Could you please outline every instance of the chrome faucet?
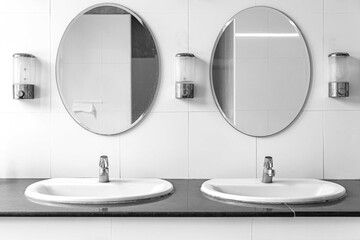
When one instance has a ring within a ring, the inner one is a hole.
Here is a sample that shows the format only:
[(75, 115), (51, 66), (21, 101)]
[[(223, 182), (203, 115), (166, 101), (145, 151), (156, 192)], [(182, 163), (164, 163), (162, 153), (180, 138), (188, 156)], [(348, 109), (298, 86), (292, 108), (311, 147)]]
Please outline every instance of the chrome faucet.
[(109, 182), (109, 168), (108, 157), (104, 155), (100, 157), (99, 166), (99, 181), (100, 183), (104, 183)]
[(273, 179), (273, 178), (275, 175), (275, 170), (273, 168), (273, 160), (271, 156), (266, 156), (264, 160), (264, 166), (262, 180), (263, 183), (272, 183)]

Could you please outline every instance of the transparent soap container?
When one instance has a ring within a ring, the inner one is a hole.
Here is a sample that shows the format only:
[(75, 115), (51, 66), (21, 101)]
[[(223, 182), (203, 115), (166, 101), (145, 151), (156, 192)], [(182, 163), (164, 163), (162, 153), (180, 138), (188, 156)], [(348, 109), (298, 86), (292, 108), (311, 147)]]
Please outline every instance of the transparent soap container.
[(328, 55), (329, 63), (329, 97), (333, 98), (344, 97), (348, 97), (349, 95), (349, 81), (348, 60), (349, 54), (344, 52), (336, 52)]
[(30, 54), (24, 53), (14, 53), (13, 56), (13, 99), (34, 99), (34, 91), (35, 87), (36, 75), (37, 60), (35, 56)]
[(194, 96), (194, 83), (193, 83), (195, 76), (195, 57), (193, 54), (189, 53), (178, 53), (175, 57), (175, 97), (179, 99), (186, 98), (193, 98)]

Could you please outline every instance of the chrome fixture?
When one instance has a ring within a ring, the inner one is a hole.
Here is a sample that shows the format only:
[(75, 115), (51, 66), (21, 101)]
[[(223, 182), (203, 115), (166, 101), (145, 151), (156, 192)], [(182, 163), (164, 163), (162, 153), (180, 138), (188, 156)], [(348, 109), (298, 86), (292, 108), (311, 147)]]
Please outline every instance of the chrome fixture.
[(36, 65), (37, 61), (35, 56), (25, 53), (14, 53), (13, 56), (13, 99), (34, 99), (34, 92), (36, 76)]
[(329, 61), (329, 71), (328, 96), (332, 98), (347, 97), (349, 96), (349, 85), (348, 60), (349, 54), (344, 52), (335, 52), (328, 55)]
[(193, 98), (194, 96), (194, 83), (193, 83), (195, 76), (195, 57), (193, 54), (189, 53), (178, 53), (175, 57), (175, 97), (178, 99), (189, 98)]
[(104, 155), (100, 157), (99, 167), (99, 181), (100, 183), (104, 183), (109, 182), (109, 168), (108, 157)]
[(188, 98), (193, 98), (194, 96), (194, 84), (189, 82), (176, 82), (176, 97), (177, 99)]
[(275, 170), (273, 168), (273, 160), (271, 156), (266, 156), (264, 160), (264, 166), (262, 180), (263, 183), (272, 183), (273, 179), (273, 178), (275, 175)]

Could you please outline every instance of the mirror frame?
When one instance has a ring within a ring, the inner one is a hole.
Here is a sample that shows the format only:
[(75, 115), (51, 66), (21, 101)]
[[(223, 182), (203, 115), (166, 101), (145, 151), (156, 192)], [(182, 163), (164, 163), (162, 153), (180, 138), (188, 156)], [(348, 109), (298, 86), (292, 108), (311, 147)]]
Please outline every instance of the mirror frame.
[[(116, 3), (100, 3), (98, 4), (92, 5), (88, 7), (76, 15), (70, 22), (63, 33), (57, 49), (55, 65), (55, 77), (57, 89), (62, 103), (67, 112), (74, 121), (83, 128), (88, 131), (95, 134), (105, 136), (112, 136), (124, 133), (128, 131), (138, 125), (146, 116), (150, 111), (154, 103), (155, 99), (158, 94), (161, 80), (161, 61), (158, 44), (157, 43), (153, 33), (146, 23), (135, 12), (124, 6)], [(142, 26), (148, 31), (154, 42), (157, 54), (158, 64), (157, 79), (156, 84), (156, 88), (148, 106), (145, 112), (142, 113), (141, 116), (126, 129), (122, 131), (113, 133), (103, 133), (95, 131), (84, 125), (76, 119), (70, 112), (70, 111), (64, 103), (63, 96), (60, 90), (59, 83), (60, 78), (58, 69), (59, 61), (59, 55), (61, 46), (64, 40), (66, 34), (77, 19), (83, 15), (87, 12), (95, 8), (101, 7), (103, 6), (110, 6), (119, 8), (127, 12), (137, 19)]]
[[(260, 6), (255, 6), (246, 8), (238, 12), (230, 18), (222, 28), (214, 44), (211, 56), (209, 68), (209, 76), (212, 94), (214, 100), (218, 109), (222, 116), (233, 128), (239, 132), (251, 137), (259, 137), (261, 138), (266, 137), (273, 136), (282, 132), (290, 127), (299, 117), (303, 111), (310, 95), (312, 82), (313, 82), (313, 67), (311, 55), (310, 51), (309, 46), (305, 38), (297, 24), (287, 15), (283, 12), (277, 9), (272, 7), (259, 5)], [(213, 78), (213, 63), (215, 55), (216, 50), (220, 39), (222, 35), (225, 31), (229, 24), (233, 21), (236, 16), (244, 11), (254, 8), (258, 8), (259, 7), (271, 9), (277, 12), (282, 15), (289, 20), (289, 23), (294, 26), (294, 28), (297, 32), (304, 42), (306, 51), (308, 55), (309, 63), (309, 81), (306, 96), (302, 105), (298, 112), (291, 122), (285, 127), (278, 131), (271, 134), (259, 136), (257, 135), (252, 135), (241, 131), (237, 128), (235, 124), (231, 123), (230, 121), (222, 109), (217, 99), (214, 87)]]

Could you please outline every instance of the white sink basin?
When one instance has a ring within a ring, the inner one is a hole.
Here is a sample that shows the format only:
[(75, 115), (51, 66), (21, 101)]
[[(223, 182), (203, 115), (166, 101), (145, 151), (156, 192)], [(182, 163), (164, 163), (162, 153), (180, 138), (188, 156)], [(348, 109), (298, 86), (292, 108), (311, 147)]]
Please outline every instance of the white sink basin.
[(173, 185), (167, 181), (159, 179), (122, 179), (112, 180), (107, 183), (99, 183), (97, 178), (55, 178), (37, 182), (28, 186), (25, 192), (27, 198), (37, 201), (53, 203), (78, 204), (109, 204), (131, 202), (159, 197), (171, 193), (173, 190)]
[(218, 199), (253, 203), (270, 204), (280, 204), (285, 203), (298, 204), (315, 203), (341, 199), (346, 193), (345, 188), (335, 183), (313, 179), (276, 179), (271, 183), (266, 184), (261, 182), (261, 179), (213, 179), (203, 183), (201, 187), (201, 191), (206, 194)]

